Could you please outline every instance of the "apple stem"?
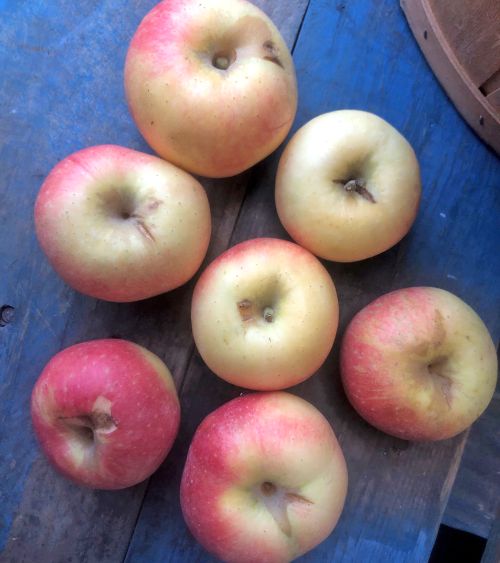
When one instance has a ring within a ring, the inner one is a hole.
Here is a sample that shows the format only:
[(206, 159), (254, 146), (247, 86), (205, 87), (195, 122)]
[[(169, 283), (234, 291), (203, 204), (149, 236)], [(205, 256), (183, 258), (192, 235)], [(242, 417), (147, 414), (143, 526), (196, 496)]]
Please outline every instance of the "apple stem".
[(371, 192), (367, 189), (367, 185), (365, 180), (361, 178), (357, 178), (346, 181), (344, 180), (337, 180), (337, 182), (344, 184), (344, 190), (348, 192), (356, 192), (364, 198), (372, 203), (377, 203)]
[(263, 312), (264, 319), (269, 323), (273, 322), (274, 318), (274, 310), (270, 307), (266, 307)]

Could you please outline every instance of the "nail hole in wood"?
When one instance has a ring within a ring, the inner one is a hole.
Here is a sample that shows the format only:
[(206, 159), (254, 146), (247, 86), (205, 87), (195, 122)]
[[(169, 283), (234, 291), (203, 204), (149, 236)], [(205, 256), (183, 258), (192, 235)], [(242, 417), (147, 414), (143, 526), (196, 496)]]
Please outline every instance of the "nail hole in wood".
[(479, 116), (479, 123), (482, 127), (484, 124), (484, 118), (481, 114), (481, 116)]
[(426, 41), (428, 37), (428, 33), (427, 30), (425, 30), (424, 29), (423, 36)]
[(13, 307), (9, 305), (4, 305), (0, 307), (0, 327), (4, 327), (8, 324), (12, 322), (14, 317), (14, 307)]

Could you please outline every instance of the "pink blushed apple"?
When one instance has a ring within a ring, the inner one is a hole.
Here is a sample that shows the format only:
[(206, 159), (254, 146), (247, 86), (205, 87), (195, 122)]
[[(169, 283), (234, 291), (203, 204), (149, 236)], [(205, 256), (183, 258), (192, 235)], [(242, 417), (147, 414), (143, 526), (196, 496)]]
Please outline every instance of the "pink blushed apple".
[(286, 388), (307, 379), (321, 366), (332, 348), (338, 324), (338, 301), (334, 284), (327, 270), (310, 252), (291, 242), (270, 238), (258, 238), (243, 242), (231, 248), (211, 263), (199, 278), (193, 294), (191, 313), (193, 333), (198, 350), (210, 369), (220, 377), (236, 385), (257, 390), (273, 390)]
[(408, 440), (438, 440), (455, 436), (471, 425), (486, 408), (494, 393), (497, 377), (497, 357), (495, 347), (486, 327), (477, 314), (458, 297), (444, 290), (430, 287), (413, 287), (399, 290), (383, 295), (361, 310), (352, 320), (345, 333), (341, 348), (341, 374), (346, 393), (351, 403), (361, 416), (374, 426), (387, 433)]
[(44, 452), (58, 470), (78, 484), (97, 489), (118, 489), (128, 487), (143, 481), (155, 471), (167, 455), (177, 434), (180, 418), (180, 408), (175, 387), (169, 370), (158, 357), (139, 345), (124, 340), (104, 339), (78, 344), (65, 349), (54, 356), (45, 367), (33, 390), (31, 404), (33, 426)]
[(197, 540), (210, 552), (227, 563), (283, 563), (291, 561), (316, 546), (332, 532), (342, 512), (347, 490), (347, 471), (344, 457), (330, 424), (314, 406), (300, 398), (284, 392), (253, 393), (234, 399), (210, 414), (197, 429), (189, 450), (181, 482), (181, 504), (186, 523)]
[(125, 89), (132, 116), (145, 139), (160, 156), (191, 172), (211, 177), (226, 177), (242, 172), (268, 155), (283, 141), (291, 126), (296, 112), (297, 96), (295, 73), (291, 56), (279, 32), (269, 18), (258, 8), (245, 0), (212, 0), (206, 3), (195, 0), (164, 0), (150, 11), (139, 26), (131, 42), (125, 65)]
[(187, 282), (195, 273), (204, 258), (210, 238), (211, 226), (209, 203), (204, 189), (192, 176), (157, 157), (115, 145), (101, 145), (79, 151), (62, 160), (49, 174), (38, 195), (35, 207), (35, 220), (36, 232), (41, 246), (55, 270), (71, 286), (82, 293), (108, 301), (127, 302), (148, 298), (173, 289)]

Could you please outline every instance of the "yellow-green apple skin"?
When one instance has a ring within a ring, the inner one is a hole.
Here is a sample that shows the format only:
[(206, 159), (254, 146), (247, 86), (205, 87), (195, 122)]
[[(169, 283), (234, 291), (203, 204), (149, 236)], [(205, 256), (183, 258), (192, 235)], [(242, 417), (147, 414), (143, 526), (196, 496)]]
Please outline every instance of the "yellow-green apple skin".
[(274, 390), (286, 388), (305, 380), (318, 370), (331, 350), (336, 334), (339, 313), (337, 296), (333, 280), (319, 260), (308, 251), (289, 241), (271, 238), (255, 238), (241, 243), (229, 249), (212, 262), (201, 275), (194, 289), (191, 311), (193, 335), (199, 352), (210, 369), (220, 377), (236, 385), (257, 390)]
[(404, 137), (391, 125), (376, 115), (359, 110), (340, 110), (321, 115), (308, 122), (295, 133), (281, 156), (276, 177), (275, 198), (278, 215), (289, 235), (299, 244), (323, 259), (340, 262), (353, 262), (374, 256), (392, 247), (407, 234), (416, 217), (421, 194), (419, 166), (413, 149)]
[(73, 288), (87, 295), (109, 301), (124, 302), (137, 301), (169, 291), (187, 282), (199, 268), (208, 248), (211, 230), (211, 219), (208, 199), (202, 185), (185, 171), (157, 157), (115, 145), (101, 145), (84, 149), (69, 156), (56, 165), (43, 183), (35, 204), (35, 225), (39, 243), (56, 272)]

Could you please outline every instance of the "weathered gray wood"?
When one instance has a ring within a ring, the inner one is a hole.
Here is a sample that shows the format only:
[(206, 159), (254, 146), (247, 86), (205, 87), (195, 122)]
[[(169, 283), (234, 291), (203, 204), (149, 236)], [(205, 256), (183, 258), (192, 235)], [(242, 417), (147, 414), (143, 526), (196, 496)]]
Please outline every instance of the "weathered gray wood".
[(499, 428), (500, 414), (500, 394), (497, 393), (485, 413), (473, 426), (469, 434), (461, 465), (444, 514), (443, 521), (446, 525), (467, 531), (485, 538), (489, 538), (500, 504), (500, 432)]

